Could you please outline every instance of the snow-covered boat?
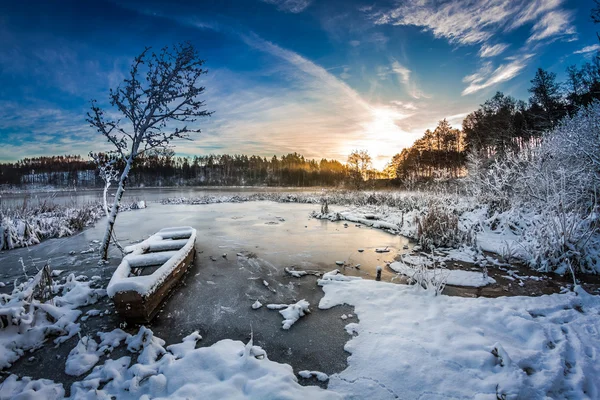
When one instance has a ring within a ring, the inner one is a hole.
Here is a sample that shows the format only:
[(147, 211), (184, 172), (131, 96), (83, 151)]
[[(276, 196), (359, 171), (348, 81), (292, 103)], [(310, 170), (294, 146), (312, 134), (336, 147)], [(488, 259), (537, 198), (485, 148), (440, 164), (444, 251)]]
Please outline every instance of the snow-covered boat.
[(193, 263), (195, 251), (196, 230), (190, 227), (176, 227), (163, 229), (142, 242), (125, 248), (126, 255), (114, 273), (107, 287), (107, 293), (113, 300), (119, 315), (128, 320), (136, 322), (149, 322), (159, 310), (159, 306)]

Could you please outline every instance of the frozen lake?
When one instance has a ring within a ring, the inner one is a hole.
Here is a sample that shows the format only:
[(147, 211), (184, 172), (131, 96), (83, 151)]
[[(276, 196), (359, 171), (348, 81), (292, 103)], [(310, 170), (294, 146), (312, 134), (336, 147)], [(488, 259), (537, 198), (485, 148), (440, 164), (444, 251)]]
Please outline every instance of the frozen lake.
[[(353, 313), (352, 308), (345, 306), (321, 311), (317, 306), (323, 294), (313, 275), (295, 279), (284, 272), (285, 266), (326, 272), (338, 268), (335, 261), (342, 261), (353, 267), (345, 269), (345, 274), (374, 278), (376, 266), (392, 260), (409, 243), (406, 238), (374, 229), (336, 222), (308, 218), (310, 212), (319, 209), (319, 205), (265, 202), (246, 202), (203, 205), (165, 205), (150, 203), (148, 208), (120, 214), (115, 229), (117, 236), (123, 244), (140, 241), (163, 227), (188, 225), (198, 229), (197, 254), (194, 266), (154, 321), (149, 325), (156, 335), (171, 343), (179, 341), (192, 331), (198, 330), (203, 337), (200, 346), (209, 345), (225, 338), (247, 341), (252, 329), (255, 342), (266, 350), (270, 359), (291, 364), (297, 370), (306, 369), (333, 373), (345, 369), (348, 354), (342, 349), (349, 337), (343, 328), (348, 322), (357, 322), (356, 316), (346, 321), (340, 318), (342, 314)], [(97, 264), (98, 256), (90, 253), (80, 254), (102, 238), (106, 220), (100, 220), (97, 225), (69, 238), (47, 240), (40, 245), (0, 253), (0, 281), (8, 283), (23, 276), (18, 258), (23, 258), (29, 273), (34, 273), (33, 263), (38, 267), (49, 261), (53, 269), (64, 270), (62, 277), (69, 273), (101, 276), (103, 285), (107, 284), (121, 257), (114, 250), (110, 263), (104, 267)], [(16, 373), (48, 378), (67, 383), (72, 379), (64, 374), (64, 368), (50, 368), (44, 360), (52, 359), (57, 351), (53, 346), (46, 346), (35, 353), (35, 358), (31, 361), (24, 357), (10, 369)], [(281, 329), (282, 316), (276, 311), (266, 309), (252, 310), (250, 306), (257, 298), (263, 303), (291, 303), (305, 298), (310, 304), (311, 314), (301, 319), (288, 332)], [(112, 312), (109, 316), (92, 318), (82, 323), (82, 334), (119, 327), (120, 320)], [(58, 354), (64, 357), (77, 341), (73, 338), (58, 349)], [(113, 310), (111, 302), (106, 300), (89, 308)], [(396, 275), (384, 268), (383, 280), (390, 280)], [(374, 248), (389, 247), (390, 253), (376, 253)], [(361, 264), (361, 269), (352, 268), (357, 264)], [(10, 284), (1, 290), (9, 290)]]
[[(201, 197), (207, 195), (231, 195), (240, 194), (249, 195), (255, 193), (282, 192), (318, 192), (322, 188), (292, 188), (270, 187), (183, 187), (154, 188), (131, 188), (126, 190), (124, 196), (124, 201), (144, 200), (149, 202), (158, 201), (165, 198), (172, 197), (184, 197), (188, 198)], [(17, 207), (22, 206), (25, 201), (31, 204), (36, 204), (39, 202), (50, 201), (60, 204), (83, 204), (91, 202), (101, 201), (103, 191), (100, 189), (85, 189), (81, 190), (55, 191), (51, 192), (38, 191), (14, 193), (0, 193), (0, 205), (4, 207)], [(109, 193), (115, 193), (117, 187), (112, 186)]]

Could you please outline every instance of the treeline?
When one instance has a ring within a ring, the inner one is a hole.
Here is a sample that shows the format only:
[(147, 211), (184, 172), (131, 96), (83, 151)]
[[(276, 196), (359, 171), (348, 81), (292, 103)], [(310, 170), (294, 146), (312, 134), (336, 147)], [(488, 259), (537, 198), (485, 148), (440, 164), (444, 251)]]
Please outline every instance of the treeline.
[(442, 177), (458, 177), (463, 169), (465, 160), (464, 145), (464, 136), (461, 130), (453, 129), (444, 118), (433, 131), (427, 130), (422, 138), (417, 140), (410, 148), (403, 149), (401, 153), (395, 155), (386, 168), (390, 177), (404, 184)]
[[(350, 179), (349, 170), (345, 165), (335, 160), (323, 159), (319, 161), (305, 158), (297, 153), (285, 155), (279, 158), (275, 156), (269, 159), (258, 156), (234, 155), (216, 155), (185, 157), (176, 157), (172, 151), (143, 155), (138, 158), (129, 176), (128, 185), (136, 187), (143, 186), (229, 186), (256, 185), (279, 186), (335, 186), (342, 185)], [(97, 166), (93, 161), (77, 156), (60, 156), (27, 158), (14, 163), (0, 163), (0, 184), (16, 186), (21, 185), (49, 185), (59, 187), (102, 187), (104, 183), (99, 175)], [(122, 169), (118, 162), (115, 167)]]
[(441, 120), (434, 131), (427, 130), (423, 137), (394, 157), (385, 169), (388, 175), (399, 183), (406, 184), (438, 178), (454, 178), (465, 174), (466, 154), (472, 153), (489, 160), (502, 159), (508, 154), (513, 154), (530, 147), (538, 145), (543, 133), (555, 127), (566, 116), (573, 116), (580, 109), (600, 98), (600, 56), (596, 55), (593, 60), (584, 64), (580, 67), (572, 66), (567, 68), (567, 80), (561, 83), (557, 81), (556, 74), (538, 68), (529, 88), (530, 97), (528, 102), (516, 99), (499, 92), (466, 117), (462, 124), (462, 130), (452, 129), (446, 120)]

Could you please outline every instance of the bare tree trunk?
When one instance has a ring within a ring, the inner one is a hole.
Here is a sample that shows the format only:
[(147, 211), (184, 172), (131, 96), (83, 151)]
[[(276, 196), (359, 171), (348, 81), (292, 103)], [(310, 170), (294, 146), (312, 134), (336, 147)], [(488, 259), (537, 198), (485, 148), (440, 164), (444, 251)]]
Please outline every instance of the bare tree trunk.
[(119, 211), (120, 206), (122, 197), (125, 191), (125, 184), (128, 177), (128, 174), (131, 168), (132, 161), (130, 156), (128, 160), (124, 170), (119, 181), (119, 185), (117, 190), (113, 204), (110, 211), (110, 215), (108, 216), (107, 225), (101, 248), (102, 260), (108, 260), (108, 250), (117, 215)]

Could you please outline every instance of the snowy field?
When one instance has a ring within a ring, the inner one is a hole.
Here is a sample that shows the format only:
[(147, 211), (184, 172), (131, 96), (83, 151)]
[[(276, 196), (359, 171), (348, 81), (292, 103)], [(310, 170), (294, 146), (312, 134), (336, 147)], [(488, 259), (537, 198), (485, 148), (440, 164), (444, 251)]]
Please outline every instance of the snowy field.
[[(247, 343), (223, 339), (207, 347), (195, 348), (202, 337), (193, 331), (179, 343), (168, 345), (144, 326), (132, 335), (120, 329), (82, 337), (66, 358), (65, 369), (67, 374), (82, 377), (70, 387), (70, 398), (185, 398), (202, 393), (209, 398), (366, 399), (421, 398), (534, 399), (557, 398), (597, 398), (600, 392), (598, 353), (600, 346), (600, 300), (577, 287), (574, 292), (548, 296), (483, 299), (437, 296), (417, 286), (398, 285), (329, 273), (317, 282), (325, 293), (318, 306), (321, 310), (344, 304), (353, 305), (359, 322), (351, 322), (344, 326), (350, 340), (344, 348), (349, 354), (347, 369), (329, 376), (319, 371), (298, 371), (300, 378), (313, 376), (330, 384), (327, 390), (299, 385), (291, 366), (270, 361), (266, 351), (251, 340)], [(66, 393), (63, 385), (47, 380), (20, 379), (11, 374), (0, 387), (0, 398), (31, 398), (62, 399)], [(305, 312), (309, 304), (302, 301), (294, 305), (272, 305), (271, 309), (283, 309), (284, 329), (289, 329)], [(85, 284), (78, 283), (71, 289), (89, 299), (91, 295)], [(113, 358), (110, 353), (121, 345), (130, 355)]]
[[(414, 277), (422, 265), (473, 261), (475, 270), (442, 269), (447, 283), (474, 287), (499, 285), (482, 268), (507, 268), (505, 263), (468, 246), (429, 255), (416, 251), (405, 237), (387, 234), (385, 230), (410, 234), (400, 215), (388, 204), (333, 207), (320, 219), (308, 215), (319, 216), (319, 197), (301, 196), (297, 204), (255, 202), (196, 205), (156, 205), (118, 217), (116, 231), (128, 244), (143, 239), (163, 227), (165, 218), (173, 225), (188, 225), (198, 228), (197, 264), (154, 322), (146, 327), (120, 326), (105, 296), (108, 281), (119, 260), (115, 257), (108, 266), (96, 265), (94, 250), (103, 227), (91, 228), (71, 238), (60, 239), (60, 247), (50, 241), (28, 249), (17, 249), (0, 255), (1, 272), (3, 329), (0, 338), (0, 359), (9, 375), (0, 386), (0, 398), (185, 398), (201, 392), (209, 398), (373, 398), (475, 398), (486, 399), (599, 398), (600, 304), (597, 298), (580, 288), (542, 297), (463, 298), (435, 294), (421, 287), (373, 281), (376, 266), (384, 266), (384, 281), (395, 280), (395, 272)], [(51, 305), (32, 289), (37, 279), (26, 255), (34, 254), (40, 260), (52, 257), (53, 283), (45, 286), (54, 298)], [(501, 270), (516, 282), (528, 280), (522, 272)], [(18, 259), (23, 257), (30, 281), (25, 279)], [(300, 385), (321, 383), (322, 388)], [(44, 361), (56, 353), (56, 361)], [(325, 273), (337, 269), (342, 273)]]

